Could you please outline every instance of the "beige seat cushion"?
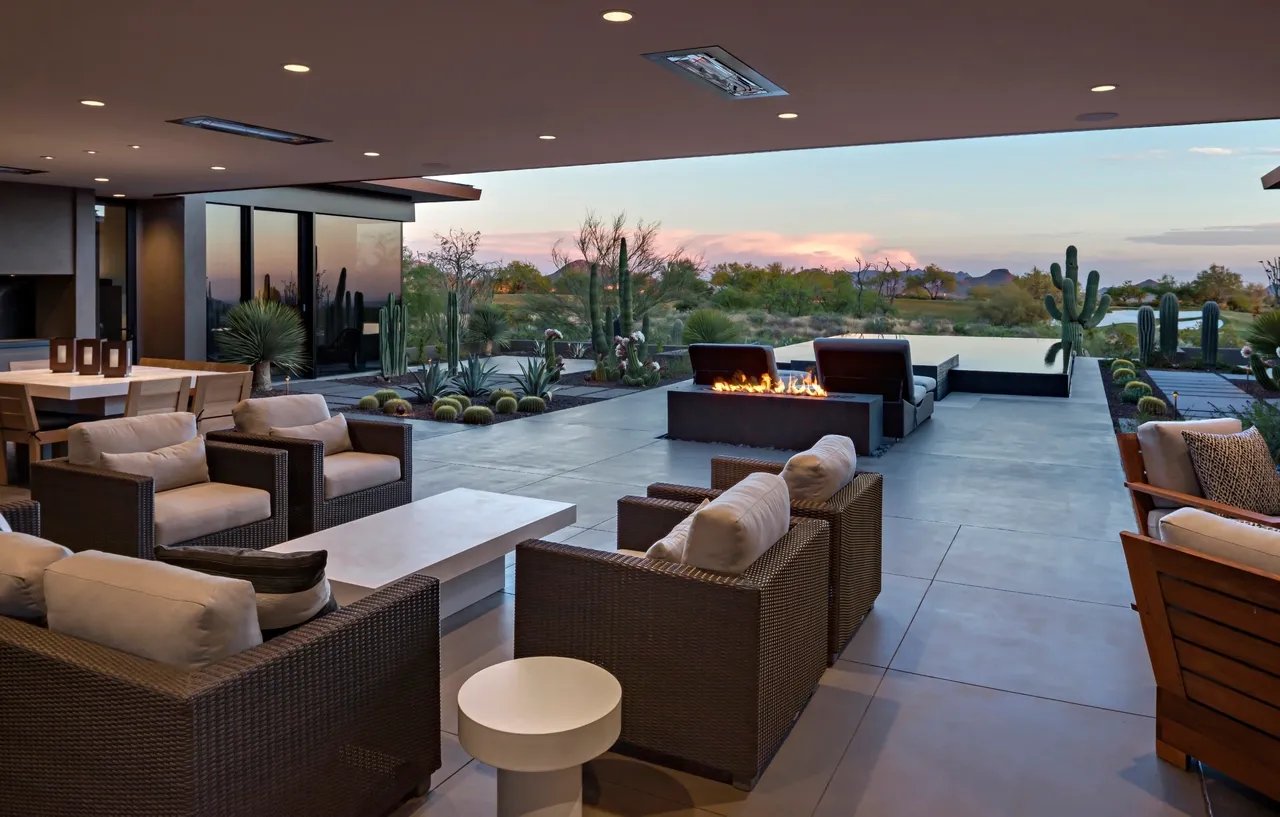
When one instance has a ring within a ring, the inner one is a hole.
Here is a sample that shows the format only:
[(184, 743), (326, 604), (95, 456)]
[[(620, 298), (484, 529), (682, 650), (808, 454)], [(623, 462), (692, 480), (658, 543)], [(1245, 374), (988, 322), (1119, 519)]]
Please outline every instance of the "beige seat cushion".
[[(645, 554), (648, 558), (657, 559), (679, 563), (683, 562), (689, 532), (693, 519), (692, 513), (679, 523), (664, 537), (649, 547)], [(701, 510), (710, 504), (710, 499), (703, 499), (694, 512)]]
[(1160, 539), (1165, 542), (1228, 561), (1258, 569), (1280, 576), (1280, 531), (1230, 519), (1192, 508), (1183, 508), (1171, 512), (1160, 521)]
[(316, 394), (299, 394), (265, 398), (255, 398), (242, 401), (231, 410), (236, 430), (250, 434), (269, 435), (272, 428), (287, 428), (314, 424), (329, 418), (330, 414), (323, 396)]
[(837, 435), (825, 435), (809, 449), (792, 456), (787, 462), (782, 472), (782, 477), (787, 484), (791, 501), (801, 500), (824, 503), (853, 479), (855, 474), (857, 457), (854, 445), (849, 437)]
[(269, 433), (273, 436), (321, 441), (324, 446), (324, 457), (353, 450), (353, 446), (350, 438), (345, 415), (340, 413), (328, 419), (308, 425), (281, 428), (273, 427)]
[[(1138, 427), (1137, 434), (1149, 483), (1155, 486), (1195, 496), (1203, 496), (1181, 431), (1217, 434), (1233, 434), (1242, 431), (1242, 425), (1239, 420), (1231, 418), (1170, 422), (1148, 422)], [(1154, 506), (1162, 508), (1178, 508), (1178, 504), (1170, 500), (1154, 498)]]
[(1177, 510), (1176, 508), (1158, 508), (1152, 510), (1148, 513), (1147, 524), (1147, 528), (1149, 535), (1153, 538), (1160, 539), (1160, 521), (1165, 517)]
[(68, 461), (75, 465), (101, 467), (101, 455), (106, 454), (126, 454), (152, 451), (192, 440), (196, 437), (196, 419), (194, 414), (183, 412), (119, 418), (76, 424), (68, 429)]
[(359, 491), (397, 481), (401, 478), (400, 460), (394, 456), (350, 451), (329, 456), (324, 459), (324, 496), (326, 500), (347, 495)]
[(52, 564), (71, 555), (70, 550), (56, 543), (22, 533), (6, 532), (0, 534), (0, 616), (31, 620), (42, 620), (45, 616), (44, 577), (45, 569)]
[(723, 573), (740, 574), (787, 533), (790, 519), (790, 501), (786, 483), (780, 476), (755, 472), (728, 489), (719, 497), (693, 515), (684, 555), (683, 564)]
[(208, 482), (210, 478), (207, 464), (204, 438), (198, 436), (191, 440), (148, 452), (121, 454), (105, 453), (101, 455), (101, 467), (113, 471), (153, 477), (155, 492), (162, 492), (189, 485)]
[(45, 571), (45, 590), (50, 630), (166, 664), (192, 670), (202, 668), (262, 643), (253, 586), (247, 581), (207, 575), (153, 561), (87, 550), (57, 562)]
[(155, 525), (156, 545), (170, 545), (271, 518), (271, 496), (264, 490), (223, 483), (207, 482), (158, 493), (155, 497)]

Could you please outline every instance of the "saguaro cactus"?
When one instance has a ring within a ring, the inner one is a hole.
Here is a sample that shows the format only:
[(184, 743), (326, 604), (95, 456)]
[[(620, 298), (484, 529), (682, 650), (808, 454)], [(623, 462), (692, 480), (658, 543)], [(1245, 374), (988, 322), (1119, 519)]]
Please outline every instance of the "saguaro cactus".
[(1220, 310), (1216, 302), (1210, 301), (1204, 304), (1202, 308), (1201, 335), (1201, 343), (1202, 359), (1204, 364), (1215, 369), (1217, 365)]
[(618, 265), (619, 313), (620, 330), (619, 335), (628, 336), (633, 330), (632, 282), (629, 267), (626, 239), (622, 238), (620, 246)]
[(606, 307), (605, 314), (605, 330), (606, 334), (615, 337), (622, 335), (613, 307)]
[(448, 373), (451, 377), (458, 372), (460, 361), (460, 316), (458, 292), (449, 290), (447, 300), (446, 329), (446, 337), (445, 342)]
[(1166, 293), (1161, 297), (1159, 313), (1160, 321), (1159, 331), (1161, 355), (1167, 358), (1171, 358), (1175, 356), (1178, 350), (1178, 322), (1179, 306), (1177, 298), (1173, 293)]
[(404, 305), (396, 297), (394, 293), (389, 293), (386, 304), (379, 311), (380, 362), (382, 374), (387, 377), (400, 376), (407, 373), (407, 324)]
[(598, 264), (594, 263), (590, 266), (588, 305), (592, 344), (594, 355), (597, 359), (603, 355), (608, 355), (610, 351), (610, 345), (601, 311), (602, 307), (602, 292), (599, 277)]
[(1155, 333), (1156, 321), (1154, 309), (1147, 304), (1139, 308), (1137, 317), (1138, 331), (1138, 350), (1139, 362), (1145, 365), (1149, 363), (1155, 350), (1156, 337)]
[(1045, 363), (1052, 365), (1059, 351), (1063, 352), (1063, 373), (1069, 373), (1072, 354), (1078, 353), (1083, 341), (1083, 331), (1096, 327), (1109, 308), (1111, 297), (1107, 294), (1098, 295), (1100, 274), (1095, 270), (1088, 274), (1083, 304), (1079, 300), (1077, 249), (1070, 245), (1066, 251), (1066, 273), (1056, 262), (1051, 265), (1050, 272), (1054, 286), (1061, 291), (1062, 305), (1061, 310), (1052, 294), (1045, 294), (1045, 308), (1053, 318), (1061, 322), (1062, 329), (1061, 340), (1052, 345), (1046, 354)]

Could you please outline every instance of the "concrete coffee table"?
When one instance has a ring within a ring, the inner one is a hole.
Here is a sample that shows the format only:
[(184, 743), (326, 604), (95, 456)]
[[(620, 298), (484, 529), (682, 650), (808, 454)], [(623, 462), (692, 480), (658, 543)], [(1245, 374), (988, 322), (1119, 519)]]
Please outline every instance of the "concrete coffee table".
[(504, 662), (479, 671), (464, 683), (458, 693), (458, 737), (462, 747), (473, 757), (498, 769), (497, 791), (498, 817), (579, 817), (582, 813), (582, 764), (603, 754), (618, 740), (621, 724), (621, 686), (608, 671), (589, 663), (562, 657), (531, 657)]

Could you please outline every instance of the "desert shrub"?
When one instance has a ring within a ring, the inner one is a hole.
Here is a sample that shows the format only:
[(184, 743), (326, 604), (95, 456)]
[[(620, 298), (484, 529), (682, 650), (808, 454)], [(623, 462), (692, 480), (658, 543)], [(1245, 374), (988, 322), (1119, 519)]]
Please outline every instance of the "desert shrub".
[(435, 420), (443, 422), (452, 422), (456, 420), (460, 411), (456, 404), (448, 401), (444, 401), (437, 404), (433, 414)]
[(358, 404), (358, 408), (367, 410), (380, 408), (380, 404), (377, 398), (371, 395), (361, 398)]
[(494, 414), (487, 406), (472, 406), (465, 409), (463, 413), (463, 422), (467, 424), (478, 425), (484, 425), (491, 424), (494, 420)]
[(993, 288), (988, 296), (977, 304), (977, 316), (996, 326), (1017, 326), (1040, 322), (1049, 318), (1042, 302), (1038, 300), (1030, 293), (1018, 286), (1005, 285)]
[(689, 315), (686, 321), (682, 336), (683, 342), (687, 345), (695, 343), (735, 343), (741, 340), (742, 334), (740, 326), (728, 316), (716, 310), (699, 310)]
[(525, 396), (518, 401), (518, 410), (523, 413), (532, 413), (539, 414), (546, 411), (546, 403), (542, 398), (533, 396)]
[(518, 400), (513, 396), (504, 396), (496, 402), (494, 409), (499, 414), (506, 415), (515, 413), (518, 408)]
[(711, 301), (717, 308), (733, 311), (742, 311), (758, 307), (760, 303), (759, 298), (735, 286), (730, 285), (723, 287), (712, 296)]

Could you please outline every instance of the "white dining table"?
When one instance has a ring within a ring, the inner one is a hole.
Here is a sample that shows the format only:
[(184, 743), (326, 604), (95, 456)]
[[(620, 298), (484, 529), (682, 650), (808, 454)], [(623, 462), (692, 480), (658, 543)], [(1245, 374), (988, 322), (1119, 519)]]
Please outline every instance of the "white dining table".
[(112, 416), (123, 414), (130, 383), (136, 381), (187, 378), (193, 387), (197, 377), (212, 372), (145, 366), (134, 366), (129, 377), (108, 377), (101, 375), (81, 375), (74, 373), (55, 373), (48, 369), (41, 369), (0, 372), (0, 383), (18, 383), (26, 386), (29, 394), (41, 409), (89, 415)]

